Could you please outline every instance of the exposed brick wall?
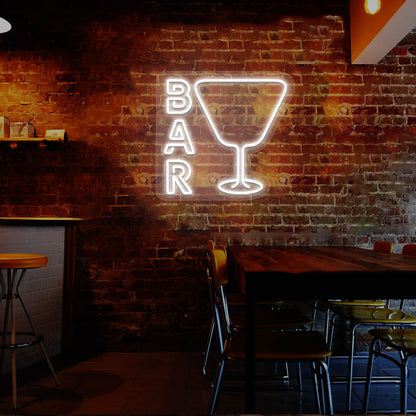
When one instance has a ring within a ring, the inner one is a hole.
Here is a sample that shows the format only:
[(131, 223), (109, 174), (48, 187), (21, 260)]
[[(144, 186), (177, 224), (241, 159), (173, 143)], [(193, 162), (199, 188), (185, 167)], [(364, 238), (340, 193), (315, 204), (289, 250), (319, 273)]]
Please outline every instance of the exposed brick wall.
[[(85, 4), (73, 2), (64, 10), (54, 2), (36, 10), (31, 2), (15, 11), (10, 4), (7, 18), (17, 15), (13, 31), (0, 37), (0, 113), (13, 121), (31, 121), (40, 137), (48, 128), (65, 128), (70, 142), (55, 151), (32, 145), (0, 145), (0, 215), (80, 216), (86, 220), (79, 227), (77, 274), (80, 297), (74, 301), (79, 314), (76, 323), (82, 340), (110, 348), (201, 348), (209, 311), (203, 271), (207, 238), (228, 244), (320, 244), (372, 246), (374, 239), (391, 239), (398, 251), (403, 243), (415, 240), (415, 189), (416, 77), (415, 39), (411, 34), (378, 65), (352, 67), (349, 62), (347, 17), (340, 6), (346, 6), (342, 1), (315, 2), (304, 0), (304, 9), (286, 1), (286, 10), (270, 2), (218, 3), (138, 2), (98, 3), (88, 9)], [(155, 164), (156, 76), (163, 71), (234, 71), (267, 75), (288, 73), (294, 82), (293, 95), (273, 140), (252, 158), (252, 169), (267, 172), (271, 185), (268, 195), (254, 201), (173, 203), (159, 200), (155, 195), (156, 171)]]

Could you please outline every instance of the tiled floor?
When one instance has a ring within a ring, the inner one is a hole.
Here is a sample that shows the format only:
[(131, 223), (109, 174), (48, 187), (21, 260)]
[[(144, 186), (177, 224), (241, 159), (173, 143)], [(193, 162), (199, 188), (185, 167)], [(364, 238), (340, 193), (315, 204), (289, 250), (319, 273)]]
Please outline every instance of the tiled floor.
[[(206, 416), (210, 394), (209, 384), (201, 372), (202, 358), (201, 353), (115, 353), (109, 352), (62, 369), (58, 373), (61, 383), (59, 388), (53, 388), (53, 379), (48, 376), (35, 376), (19, 388), (18, 396), (20, 407), (17, 413), (23, 415), (161, 415)], [(313, 397), (309, 382), (309, 373), (307, 365), (304, 369), (304, 393), (302, 402), (298, 391), (277, 389), (258, 392), (256, 413), (264, 414), (314, 413)], [(388, 383), (373, 386), (370, 408), (389, 412), (398, 407), (399, 394), (397, 385)], [(221, 393), (218, 406), (218, 414), (237, 414), (244, 412), (244, 400), (242, 391), (231, 391), (227, 389)], [(333, 396), (336, 413), (345, 413), (345, 385), (333, 384)], [(10, 392), (5, 392), (5, 380), (3, 380), (0, 395), (0, 415), (10, 414)], [(345, 370), (345, 360), (333, 360), (331, 362), (331, 375), (343, 374)], [(358, 384), (354, 389), (353, 407), (360, 410), (363, 386)], [(391, 373), (391, 365), (388, 361), (378, 365), (382, 365), (384, 372)], [(416, 377), (412, 374), (410, 390), (415, 391)], [(416, 408), (416, 399), (411, 395), (410, 408)], [(228, 376), (236, 374), (231, 371), (235, 363), (231, 363), (228, 368)], [(356, 366), (365, 372), (365, 361)], [(271, 373), (276, 369), (263, 367), (262, 370)], [(225, 385), (229, 386), (230, 380)]]

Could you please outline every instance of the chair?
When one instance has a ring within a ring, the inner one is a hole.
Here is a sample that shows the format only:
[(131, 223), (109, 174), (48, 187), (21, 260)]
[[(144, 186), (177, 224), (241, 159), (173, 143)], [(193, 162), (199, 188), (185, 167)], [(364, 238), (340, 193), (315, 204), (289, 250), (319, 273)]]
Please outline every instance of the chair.
[(350, 321), (351, 325), (350, 343), (350, 347), (348, 359), (347, 394), (346, 407), (347, 405), (347, 411), (351, 411), (351, 403), (353, 376), (353, 371), (355, 348), (355, 341), (357, 330), (360, 326), (381, 327), (391, 326), (390, 327), (398, 326), (402, 327), (408, 325), (416, 325), (416, 317), (408, 314), (398, 309), (366, 307), (346, 307), (341, 311), (339, 311), (339, 315), (342, 315), (345, 319)]
[[(366, 381), (362, 412), (368, 414), (368, 406), (374, 359), (376, 357), (383, 357), (396, 364), (400, 369), (400, 380), (401, 384), (400, 393), (400, 413), (407, 414), (408, 372), (408, 365), (409, 361), (416, 353), (416, 328), (381, 328), (368, 331), (373, 337), (370, 346)], [(409, 244), (404, 245), (402, 252), (402, 256), (416, 257), (416, 244)], [(391, 354), (384, 353), (381, 346), (384, 344), (399, 353), (399, 359), (395, 359)]]
[[(323, 303), (318, 300), (315, 304), (314, 317), (314, 321), (315, 323), (316, 310), (319, 309), (324, 311), (325, 315), (325, 331), (327, 343), (329, 340), (329, 329), (331, 312), (333, 313), (335, 307), (343, 306), (347, 306), (349, 307), (353, 306), (372, 307), (386, 307), (388, 302), (387, 300), (369, 299), (332, 299), (334, 300), (329, 300)], [(388, 241), (376, 241), (373, 246), (373, 250), (377, 252), (387, 253), (391, 253), (393, 248), (393, 244)]]
[[(371, 342), (367, 370), (367, 375), (364, 396), (362, 413), (368, 414), (368, 406), (374, 358), (377, 357), (383, 357), (396, 364), (400, 369), (400, 414), (407, 414), (408, 390), (408, 365), (410, 358), (416, 355), (416, 328), (391, 328), (387, 329), (375, 329), (368, 331), (373, 337)], [(399, 359), (394, 358), (391, 354), (384, 353), (382, 349), (382, 343), (399, 353)]]
[(416, 244), (409, 243), (405, 245), (404, 244), (402, 251), (402, 255), (412, 257), (416, 257)]
[[(349, 338), (350, 346), (348, 354), (347, 394), (346, 399), (346, 410), (350, 412), (351, 406), (353, 375), (354, 368), (355, 346), (356, 334), (358, 329), (363, 326), (373, 327), (378, 327), (412, 325), (416, 323), (416, 317), (412, 315), (405, 313), (401, 310), (403, 303), (402, 301), (399, 309), (389, 308), (387, 303), (381, 307), (377, 304), (361, 306), (351, 305), (333, 304), (330, 306), (332, 314), (329, 344), (331, 348), (333, 344), (334, 322), (337, 316), (341, 317), (350, 322), (351, 330)], [(384, 253), (391, 253), (392, 245), (390, 242), (381, 241), (374, 243), (374, 250)]]
[[(44, 358), (55, 381), (58, 387), (60, 384), (53, 367), (44, 348), (42, 335), (37, 332), (20, 293), (20, 287), (26, 275), (27, 270), (46, 266), (48, 260), (47, 256), (34, 254), (0, 254), (0, 284), (1, 288), (0, 301), (6, 299), (3, 328), (0, 334), (2, 337), (0, 361), (0, 373), (2, 369), (4, 360), (4, 351), (7, 349), (11, 351), (12, 377), (12, 393), (13, 409), (17, 410), (17, 390), (16, 367), (16, 351), (21, 348), (26, 348), (38, 344), (40, 345)], [(15, 299), (19, 300), (20, 305), (31, 328), (31, 332), (21, 332), (16, 329), (16, 310)], [(7, 269), (6, 280), (2, 272), (2, 269)], [(8, 336), (10, 339), (8, 343)]]
[[(349, 339), (350, 345), (348, 356), (347, 394), (346, 399), (346, 408), (347, 412), (351, 411), (352, 388), (353, 380), (353, 371), (355, 351), (355, 346), (356, 334), (359, 327), (368, 326), (372, 328), (402, 326), (412, 325), (416, 324), (416, 317), (406, 313), (400, 309), (390, 308), (386, 305), (382, 307), (371, 305), (362, 306), (344, 305), (341, 304), (337, 305), (332, 304), (331, 309), (333, 315), (331, 319), (331, 325), (329, 345), (332, 349), (335, 317), (339, 316), (350, 322), (351, 330)], [(388, 242), (377, 242), (375, 245), (375, 250), (387, 253), (391, 253), (392, 245)]]
[[(293, 362), (309, 361), (314, 381), (314, 389), (319, 413), (326, 413), (333, 414), (333, 409), (331, 391), (328, 370), (324, 359), (331, 354), (322, 334), (316, 331), (297, 331), (280, 329), (275, 331), (256, 331), (256, 360), (276, 362), (276, 361)], [(215, 413), (220, 388), (226, 362), (230, 360), (245, 360), (246, 330), (231, 330), (230, 316), (226, 296), (221, 296), (226, 280), (226, 266), (227, 256), (225, 247), (219, 247), (210, 251), (212, 261), (214, 286), (220, 295), (215, 298), (215, 316), (217, 333), (219, 341), (220, 355), (209, 411), (210, 416)]]
[[(229, 330), (234, 331), (244, 329), (246, 321), (245, 303), (240, 294), (232, 294), (230, 299), (230, 294), (227, 290), (229, 280), (227, 262), (227, 253), (224, 247), (220, 246), (224, 260), (221, 264), (221, 268), (218, 272), (220, 279), (218, 283), (214, 286), (212, 277), (214, 264), (216, 262), (214, 254), (215, 250), (213, 240), (208, 240), (208, 252), (209, 264), (207, 268), (207, 277), (211, 309), (211, 319), (204, 353), (203, 374), (207, 376), (206, 369), (211, 349), (216, 323), (214, 306), (216, 297), (219, 296), (226, 306), (226, 312), (228, 316)], [(296, 309), (286, 307), (280, 302), (257, 302), (256, 317), (257, 327), (263, 329), (277, 329), (281, 328), (304, 329), (312, 324), (312, 320)], [(230, 318), (230, 307), (233, 310)]]

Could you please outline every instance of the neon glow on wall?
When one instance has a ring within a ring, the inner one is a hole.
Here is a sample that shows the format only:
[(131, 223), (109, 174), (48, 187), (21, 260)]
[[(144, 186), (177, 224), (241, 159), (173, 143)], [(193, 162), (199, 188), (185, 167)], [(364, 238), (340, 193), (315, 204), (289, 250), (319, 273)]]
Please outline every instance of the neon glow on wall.
[[(250, 169), (250, 156), (266, 144), (266, 138), (272, 134), (277, 123), (280, 110), (288, 91), (288, 84), (284, 79), (272, 77), (259, 77), (219, 76), (209, 77), (192, 75), (186, 77), (180, 76), (166, 76), (159, 79), (159, 89), (163, 85), (157, 113), (157, 134), (160, 151), (157, 165), (159, 169), (163, 164), (162, 179), (157, 182), (157, 193), (160, 198), (171, 200), (211, 199), (210, 200), (260, 196), (266, 188), (264, 179)], [(218, 168), (209, 164), (208, 160), (216, 155), (219, 158)], [(204, 158), (204, 152), (199, 149), (214, 149), (215, 155)], [(212, 173), (209, 169), (217, 171)]]

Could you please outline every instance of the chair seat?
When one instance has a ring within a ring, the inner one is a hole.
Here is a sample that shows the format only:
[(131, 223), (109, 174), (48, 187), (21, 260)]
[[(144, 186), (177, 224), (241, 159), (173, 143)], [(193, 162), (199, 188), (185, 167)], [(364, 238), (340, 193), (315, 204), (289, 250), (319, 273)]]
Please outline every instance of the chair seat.
[[(260, 329), (270, 328), (306, 327), (312, 324), (312, 319), (305, 316), (297, 310), (293, 309), (266, 309), (260, 308), (255, 311), (256, 327)], [(236, 311), (233, 307), (231, 317), (231, 327), (234, 329), (244, 329), (246, 326), (246, 311), (243, 309), (237, 309)]]
[(334, 311), (345, 318), (349, 320), (361, 323), (380, 324), (384, 323), (388, 324), (399, 323), (407, 324), (416, 323), (416, 317), (406, 313), (398, 309), (370, 307), (360, 307), (336, 306)]
[(416, 328), (414, 329), (409, 328), (405, 329), (395, 328), (380, 328), (370, 330), (369, 333), (376, 338), (379, 339), (391, 347), (402, 350), (409, 353), (416, 353)]
[(329, 306), (335, 306), (339, 305), (344, 306), (378, 306), (382, 307), (386, 305), (386, 301), (375, 299), (329, 299), (328, 302)]
[[(331, 351), (328, 347), (321, 333), (314, 331), (288, 331), (278, 332), (260, 332), (256, 333), (256, 359), (261, 360), (289, 360), (318, 359), (327, 357), (331, 355)], [(238, 332), (233, 335), (226, 349), (226, 355), (232, 359), (244, 359), (246, 342), (245, 332)]]
[[(240, 306), (245, 307), (246, 303), (246, 302), (241, 293), (237, 292), (231, 292), (227, 293), (227, 302), (229, 306)], [(263, 307), (277, 307), (282, 304), (283, 304), (283, 301), (279, 300), (273, 301), (262, 301), (258, 300), (260, 301), (256, 301), (256, 306)]]

